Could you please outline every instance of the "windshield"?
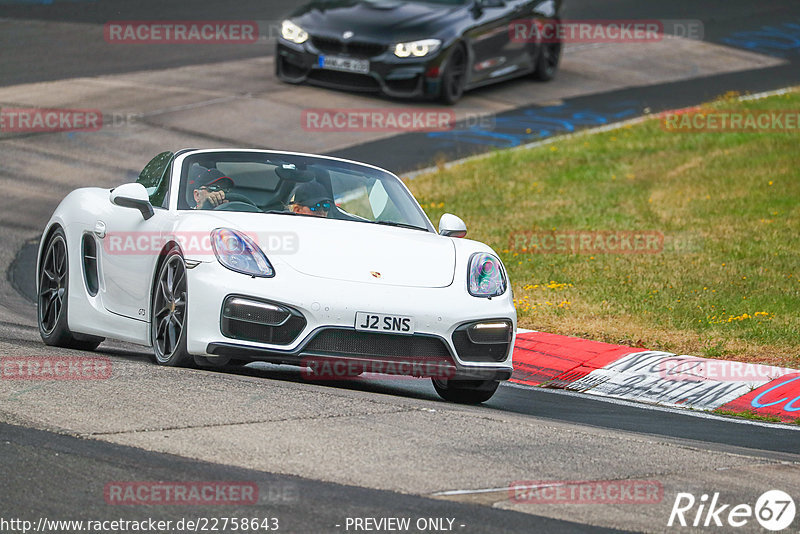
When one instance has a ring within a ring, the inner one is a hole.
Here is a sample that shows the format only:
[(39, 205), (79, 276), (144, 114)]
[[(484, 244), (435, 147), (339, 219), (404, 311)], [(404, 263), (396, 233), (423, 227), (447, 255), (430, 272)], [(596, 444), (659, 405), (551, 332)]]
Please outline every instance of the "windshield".
[(429, 221), (417, 203), (397, 178), (388, 172), (362, 165), (318, 157), (278, 153), (234, 152), (196, 153), (185, 158), (182, 168), (178, 208), (184, 210), (192, 209), (247, 212), (308, 216), (368, 223), (384, 224), (433, 231)]

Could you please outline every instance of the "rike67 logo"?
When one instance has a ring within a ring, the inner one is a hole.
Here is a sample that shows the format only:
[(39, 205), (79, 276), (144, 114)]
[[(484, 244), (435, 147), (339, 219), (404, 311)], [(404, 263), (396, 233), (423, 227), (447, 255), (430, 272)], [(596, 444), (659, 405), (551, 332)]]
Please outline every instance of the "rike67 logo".
[(784, 491), (772, 489), (762, 494), (756, 501), (755, 505), (745, 504), (725, 504), (720, 501), (720, 493), (715, 492), (709, 502), (709, 494), (704, 494), (698, 499), (691, 493), (678, 493), (674, 502), (667, 526), (694, 527), (742, 527), (746, 525), (754, 518), (765, 529), (771, 531), (780, 531), (789, 527), (795, 518), (796, 510), (795, 501)]

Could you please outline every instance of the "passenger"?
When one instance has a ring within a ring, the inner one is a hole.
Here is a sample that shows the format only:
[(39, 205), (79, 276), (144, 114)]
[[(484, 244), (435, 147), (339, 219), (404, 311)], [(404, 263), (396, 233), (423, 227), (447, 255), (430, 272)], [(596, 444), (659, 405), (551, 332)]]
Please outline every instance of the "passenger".
[(289, 204), (288, 209), (295, 213), (323, 217), (327, 217), (330, 210), (333, 204), (333, 200), (322, 185), (316, 182), (309, 182), (298, 185), (294, 190)]

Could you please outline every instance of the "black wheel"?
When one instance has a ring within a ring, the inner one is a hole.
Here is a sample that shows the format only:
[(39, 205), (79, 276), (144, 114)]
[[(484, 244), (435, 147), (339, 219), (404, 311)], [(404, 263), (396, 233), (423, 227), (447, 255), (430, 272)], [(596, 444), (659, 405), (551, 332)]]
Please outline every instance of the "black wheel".
[(447, 401), (465, 404), (478, 404), (487, 401), (493, 396), (499, 385), (499, 381), (493, 380), (456, 380), (432, 378), (433, 385), (438, 394)]
[(64, 231), (59, 227), (49, 239), (45, 249), (39, 269), (39, 280), (37, 304), (38, 312), (38, 324), (41, 338), (47, 345), (84, 350), (94, 350), (104, 339), (100, 337), (85, 335), (71, 332), (68, 327), (67, 316), (69, 273), (68, 253)]
[(554, 43), (541, 43), (540, 48), (539, 55), (535, 69), (532, 74), (534, 78), (541, 81), (549, 81), (553, 79), (558, 69), (562, 47), (562, 42)]
[(173, 248), (167, 254), (159, 271), (153, 291), (151, 325), (151, 335), (156, 363), (167, 366), (186, 366), (193, 364), (193, 359), (188, 353), (186, 347), (187, 293), (187, 279), (185, 262), (178, 248)]
[(449, 57), (442, 77), (441, 84), (440, 100), (447, 105), (453, 105), (462, 97), (466, 81), (467, 65), (467, 55), (462, 45), (457, 45)]

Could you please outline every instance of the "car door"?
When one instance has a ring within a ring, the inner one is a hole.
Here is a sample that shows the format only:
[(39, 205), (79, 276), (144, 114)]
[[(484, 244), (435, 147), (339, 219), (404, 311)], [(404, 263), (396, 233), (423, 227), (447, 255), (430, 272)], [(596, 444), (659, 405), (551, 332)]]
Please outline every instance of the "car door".
[(173, 157), (172, 152), (164, 152), (155, 157), (143, 170), (137, 181), (147, 189), (154, 213), (147, 221), (139, 210), (112, 204), (110, 200), (99, 209), (95, 232), (101, 240), (99, 264), (102, 281), (100, 292), (104, 307), (110, 312), (139, 320), (149, 321), (152, 277), (163, 245), (163, 236), (167, 235), (174, 218), (166, 208)]
[(473, 29), (468, 32), (468, 39), (472, 46), (473, 60), (471, 65), (470, 84), (485, 82), (495, 78), (499, 78), (517, 71), (525, 58), (526, 44), (511, 39), (511, 27), (512, 21), (523, 16), (527, 0), (484, 0), (471, 11), (475, 21)]

